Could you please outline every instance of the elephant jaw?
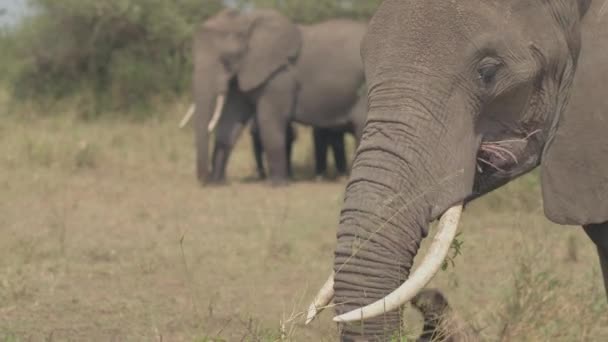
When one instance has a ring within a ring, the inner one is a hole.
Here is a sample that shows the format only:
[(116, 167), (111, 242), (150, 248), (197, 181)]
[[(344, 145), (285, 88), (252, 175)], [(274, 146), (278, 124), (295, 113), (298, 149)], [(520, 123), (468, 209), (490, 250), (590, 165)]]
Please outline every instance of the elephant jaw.
[[(387, 296), (371, 304), (335, 317), (334, 322), (349, 322), (360, 321), (377, 317), (387, 312), (394, 311), (414, 298), (433, 278), (443, 264), (456, 234), (463, 206), (461, 202), (449, 208), (441, 217), (437, 233), (432, 242), (428, 252), (421, 264), (403, 284)], [(332, 273), (315, 298), (308, 311), (306, 322), (308, 324), (330, 303), (334, 296), (333, 284), (335, 273)]]
[(507, 136), (484, 138), (481, 143), (477, 155), (477, 168), (473, 185), (473, 192), (464, 200), (467, 202), (479, 197), (483, 194), (490, 192), (523, 175), (536, 168), (539, 164), (545, 138), (542, 130), (536, 130), (524, 136), (515, 134), (511, 134)]
[(480, 174), (487, 173), (496, 173), (500, 175), (507, 175), (513, 172), (524, 162), (523, 158), (529, 154), (529, 148), (538, 148), (537, 141), (534, 137), (540, 134), (542, 130), (536, 130), (523, 137), (518, 137), (514, 135), (510, 135), (506, 137), (491, 139), (484, 138), (479, 148), (477, 159), (477, 170)]

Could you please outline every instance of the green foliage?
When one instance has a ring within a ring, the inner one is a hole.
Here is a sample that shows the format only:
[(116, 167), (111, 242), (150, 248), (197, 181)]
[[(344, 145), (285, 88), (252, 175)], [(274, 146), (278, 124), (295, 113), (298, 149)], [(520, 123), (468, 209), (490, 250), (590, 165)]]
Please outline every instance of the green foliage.
[[(0, 31), (0, 45), (4, 48), (0, 58), (0, 80), (10, 85), (14, 100), (30, 100), (42, 104), (47, 108), (59, 99), (76, 96), (80, 115), (86, 118), (95, 117), (104, 112), (132, 112), (149, 114), (153, 99), (167, 100), (189, 92), (192, 68), (191, 55), (192, 34), (197, 26), (224, 6), (225, 0), (29, 0), (30, 5), (36, 9), (35, 14), (27, 18), (15, 29)], [(381, 0), (237, 0), (233, 2), (243, 7), (274, 7), (300, 23), (313, 23), (335, 17), (368, 18)]]
[(30, 0), (37, 14), (26, 19), (19, 28), (2, 38), (12, 43), (12, 73), (9, 77), (15, 96), (20, 99), (43, 96), (55, 99), (82, 92), (84, 87), (92, 91), (96, 112), (109, 106), (113, 109), (122, 109), (147, 99), (156, 94), (177, 94), (188, 88), (190, 69), (190, 44), (192, 33), (197, 25), (222, 7), (222, 0), (178, 0), (174, 1), (156, 0)]
[(452, 254), (447, 256), (443, 263), (441, 267), (442, 270), (445, 271), (450, 267), (448, 266), (456, 267), (455, 260), (457, 256), (462, 254), (462, 248), (464, 244), (464, 241), (460, 239), (460, 237), (462, 233), (458, 233), (455, 237), (450, 246), (450, 250), (452, 251)]
[(342, 17), (358, 19), (366, 19), (370, 17), (382, 0), (280, 0), (239, 0), (241, 6), (276, 8), (294, 20), (303, 23), (311, 23), (325, 20), (336, 17)]

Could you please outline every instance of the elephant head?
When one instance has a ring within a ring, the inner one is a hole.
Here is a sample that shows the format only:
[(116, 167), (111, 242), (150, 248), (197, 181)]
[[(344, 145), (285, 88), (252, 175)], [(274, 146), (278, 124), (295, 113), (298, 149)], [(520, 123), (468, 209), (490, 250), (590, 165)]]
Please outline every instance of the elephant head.
[[(224, 173), (225, 161), (228, 157), (232, 140), (236, 139), (243, 125), (250, 117), (254, 108), (246, 96), (264, 84), (273, 74), (293, 61), (298, 55), (302, 42), (299, 28), (287, 18), (272, 10), (259, 10), (243, 13), (233, 9), (225, 9), (202, 24), (195, 36), (193, 47), (194, 63), (193, 89), (195, 102), (195, 123), (197, 159), (197, 177), (201, 183), (222, 181)], [(216, 143), (214, 148), (212, 173), (209, 177), (209, 133), (216, 129)]]
[[(591, 171), (581, 178), (575, 171), (595, 163), (599, 152), (569, 153), (584, 140), (587, 147), (594, 146), (605, 151), (608, 135), (588, 137), (574, 134), (567, 122), (578, 122), (575, 126), (595, 124), (592, 118), (581, 111), (565, 110), (581, 47), (581, 21), (591, 2), (584, 0), (492, 0), (470, 1), (420, 0), (385, 0), (374, 15), (362, 44), (362, 53), (368, 89), (368, 117), (346, 189), (338, 227), (333, 273), (310, 308), (309, 319), (333, 297), (342, 338), (346, 341), (389, 340), (401, 330), (402, 316), (398, 309), (417, 294), (431, 279), (441, 266), (450, 247), (463, 204), (495, 189), (541, 165), (543, 195), (547, 217), (557, 223), (582, 224), (608, 221), (608, 212), (601, 200), (608, 190), (607, 175)], [(430, 223), (441, 217), (437, 235), (420, 267), (409, 274), (422, 239), (427, 236)], [(585, 203), (584, 211), (568, 203)], [(575, 189), (594, 189), (585, 193)]]

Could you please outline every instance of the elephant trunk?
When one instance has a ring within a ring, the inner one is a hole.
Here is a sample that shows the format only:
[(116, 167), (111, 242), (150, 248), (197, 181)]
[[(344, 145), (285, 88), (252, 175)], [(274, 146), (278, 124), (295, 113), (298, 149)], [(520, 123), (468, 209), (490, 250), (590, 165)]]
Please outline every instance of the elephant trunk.
[(196, 171), (198, 180), (203, 184), (212, 179), (208, 179), (209, 169), (209, 152), (210, 136), (217, 124), (221, 115), (225, 101), (225, 93), (219, 93), (216, 91), (206, 91), (197, 93), (195, 104), (195, 111), (194, 115), (195, 121), (194, 130), (195, 128), (196, 158)]
[[(397, 289), (408, 279), (413, 262), (422, 240), (428, 233), (429, 222), (440, 216), (451, 206), (461, 201), (471, 188), (475, 154), (467, 158), (465, 153), (448, 153), (454, 136), (444, 130), (450, 125), (439, 125), (428, 118), (433, 116), (425, 109), (432, 108), (416, 99), (396, 106), (371, 105), (368, 120), (354, 163), (346, 193), (338, 230), (334, 266), (334, 285), (336, 312), (341, 315), (379, 301)], [(387, 306), (381, 315), (355, 323), (341, 323), (342, 341), (386, 341), (400, 336), (402, 317), (400, 310), (394, 310), (386, 299)], [(417, 286), (424, 286), (433, 275), (427, 272)], [(440, 249), (446, 250), (445, 241)], [(459, 206), (454, 209), (459, 216)], [(434, 266), (437, 271), (437, 259)]]
[(209, 132), (207, 128), (210, 117), (206, 110), (212, 102), (212, 96), (208, 96), (203, 94), (198, 94), (195, 106), (194, 123), (196, 151), (196, 172), (198, 180), (201, 184), (205, 184), (207, 181), (209, 170)]
[(196, 174), (201, 185), (214, 180), (209, 177), (209, 154), (210, 134), (218, 123), (221, 114), (226, 101), (227, 91), (228, 76), (224, 74), (222, 66), (217, 64), (214, 59), (205, 59), (198, 57), (195, 67), (195, 71), (193, 81), (194, 97), (195, 101), (194, 123), (196, 151)]
[[(364, 141), (357, 156), (357, 162), (354, 166), (346, 194), (337, 236), (338, 240), (335, 253), (334, 270), (335, 274), (334, 283), (335, 296), (334, 301), (337, 305), (337, 313), (342, 314), (367, 305), (385, 297), (406, 280), (422, 239), (426, 234), (427, 220), (423, 206), (414, 201), (408, 201), (409, 196), (404, 193), (402, 185), (402, 175), (392, 170), (381, 167), (376, 161), (389, 159), (389, 152), (381, 148), (375, 149), (366, 149), (368, 142)], [(400, 330), (402, 316), (397, 310), (358, 324), (346, 324), (342, 326), (343, 341), (349, 341), (349, 337), (366, 337), (373, 341), (393, 338)]]

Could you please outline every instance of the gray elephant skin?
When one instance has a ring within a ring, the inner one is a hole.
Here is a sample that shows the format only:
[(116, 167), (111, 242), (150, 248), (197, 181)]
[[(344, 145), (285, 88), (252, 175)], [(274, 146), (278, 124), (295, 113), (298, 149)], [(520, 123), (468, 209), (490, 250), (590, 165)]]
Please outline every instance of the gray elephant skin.
[[(327, 177), (327, 152), (330, 147), (334, 157), (338, 178), (347, 176), (347, 163), (344, 136), (346, 132), (354, 133), (345, 128), (315, 128), (313, 130), (312, 137), (314, 148), (315, 170), (317, 180)], [(251, 133), (252, 143), (258, 177), (262, 180), (267, 178), (263, 160), (263, 148), (258, 127), (254, 119), (251, 126)], [(293, 143), (296, 141), (297, 137), (296, 131), (292, 124), (289, 124), (286, 131), (287, 143), (286, 149), (287, 159), (287, 170), (289, 179), (293, 179), (292, 160), (291, 161)]]
[[(310, 26), (297, 25), (275, 10), (255, 10), (244, 13), (228, 8), (203, 23), (195, 36), (193, 49), (194, 59), (193, 89), (195, 102), (194, 125), (196, 145), (196, 174), (201, 183), (222, 183), (225, 179), (225, 171), (230, 153), (245, 124), (255, 115), (260, 129), (261, 142), (266, 155), (270, 182), (275, 185), (283, 184), (287, 181), (286, 128), (291, 121), (322, 128), (338, 127), (352, 125), (357, 137), (362, 133), (365, 117), (356, 117), (355, 110), (365, 98), (358, 93), (364, 82), (360, 53), (360, 42), (366, 30), (366, 25), (356, 21), (337, 19)], [(215, 141), (210, 163), (209, 154), (209, 129), (215, 129)]]
[[(342, 341), (383, 341), (400, 334), (402, 318), (398, 308), (417, 294), (440, 268), (453, 238), (462, 205), (499, 187), (539, 166), (545, 215), (557, 224), (582, 226), (598, 247), (605, 283), (608, 270), (608, 100), (604, 89), (608, 81), (608, 17), (598, 15), (604, 1), (568, 0), (491, 0), (481, 1), (411, 0), (385, 0), (374, 15), (362, 43), (369, 107), (367, 120), (352, 168), (339, 221), (333, 269), (335, 274), (315, 299), (311, 312), (333, 297)], [(441, 217), (437, 235), (419, 268), (410, 274), (414, 258), (431, 222)]]

